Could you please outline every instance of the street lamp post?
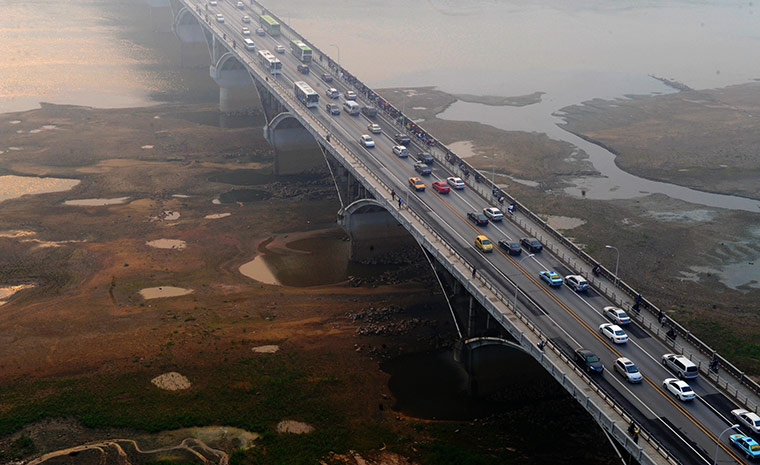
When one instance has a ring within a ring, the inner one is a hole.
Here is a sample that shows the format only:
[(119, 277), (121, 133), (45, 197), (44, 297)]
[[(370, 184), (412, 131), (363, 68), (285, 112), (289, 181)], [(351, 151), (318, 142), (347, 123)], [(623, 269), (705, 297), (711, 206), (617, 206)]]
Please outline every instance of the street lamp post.
[[(330, 46), (332, 46), (336, 47), (338, 56), (338, 65), (340, 70), (342, 70), (341, 64), (340, 53), (340, 49), (338, 45), (334, 44), (330, 44)], [(339, 73), (342, 73), (342, 71), (339, 71)]]
[(616, 256), (615, 279), (615, 286), (617, 286), (618, 282), (618, 270), (620, 254), (619, 255), (619, 250), (617, 247), (610, 245), (605, 245), (605, 248), (612, 249), (616, 250)]
[(492, 185), (495, 186), (495, 156), (490, 157), (486, 155), (483, 155), (483, 158), (490, 159), (492, 163)]
[(717, 456), (720, 444), (720, 439), (723, 434), (730, 430), (739, 428), (740, 426), (739, 424), (735, 424), (730, 426), (721, 432), (716, 443), (716, 447), (713, 464), (717, 465)]
[[(513, 310), (515, 310), (516, 311), (518, 287), (516, 281), (515, 283), (515, 289), (513, 306)], [(525, 260), (529, 258), (534, 256), (536, 254), (529, 254), (518, 261), (518, 265), (522, 263)]]

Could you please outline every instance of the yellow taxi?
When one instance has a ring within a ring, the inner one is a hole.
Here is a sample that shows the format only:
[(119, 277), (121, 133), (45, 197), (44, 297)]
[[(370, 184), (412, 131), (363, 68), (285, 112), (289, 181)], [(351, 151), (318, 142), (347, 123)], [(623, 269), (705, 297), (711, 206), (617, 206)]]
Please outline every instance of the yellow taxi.
[(411, 187), (417, 191), (425, 191), (425, 185), (419, 177), (410, 177), (408, 180)]
[(493, 252), (493, 245), (489, 239), (484, 235), (480, 235), (475, 238), (475, 244), (478, 249), (485, 253)]

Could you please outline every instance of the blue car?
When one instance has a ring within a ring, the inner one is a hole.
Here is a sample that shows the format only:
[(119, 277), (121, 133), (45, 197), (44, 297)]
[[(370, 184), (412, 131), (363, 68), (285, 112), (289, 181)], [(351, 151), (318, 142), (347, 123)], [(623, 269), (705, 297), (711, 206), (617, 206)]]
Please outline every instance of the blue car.
[(731, 443), (745, 454), (748, 459), (755, 459), (760, 458), (760, 445), (751, 437), (740, 434), (734, 434), (729, 436)]
[(557, 272), (550, 270), (544, 270), (539, 273), (542, 280), (543, 280), (553, 287), (562, 286), (563, 280), (561, 276)]

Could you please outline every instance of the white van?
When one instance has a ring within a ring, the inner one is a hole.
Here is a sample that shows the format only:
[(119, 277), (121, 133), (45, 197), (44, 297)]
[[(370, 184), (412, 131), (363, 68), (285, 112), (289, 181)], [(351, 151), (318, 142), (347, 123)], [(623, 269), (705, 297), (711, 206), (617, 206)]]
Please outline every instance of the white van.
[(351, 115), (358, 115), (360, 112), (360, 105), (354, 101), (350, 100), (346, 100), (343, 105), (346, 112)]
[(256, 49), (256, 47), (254, 43), (251, 39), (246, 39), (248, 38), (244, 39), (244, 43), (246, 50), (253, 51), (257, 50)]

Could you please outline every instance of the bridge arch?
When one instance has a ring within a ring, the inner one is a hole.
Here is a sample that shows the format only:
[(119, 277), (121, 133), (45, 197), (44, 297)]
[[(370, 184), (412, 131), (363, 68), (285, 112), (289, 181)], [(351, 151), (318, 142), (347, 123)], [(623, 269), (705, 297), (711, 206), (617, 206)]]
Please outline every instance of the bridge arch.
[(515, 349), (522, 351), (520, 352), (528, 353), (522, 346), (510, 340), (498, 337), (474, 337), (463, 341), (463, 345), (470, 351), (483, 347), (493, 345), (497, 345), (506, 346)]
[(353, 261), (362, 262), (383, 262), (390, 263), (408, 260), (410, 249), (418, 250), (418, 245), (413, 237), (395, 218), (388, 210), (386, 205), (374, 199), (363, 198), (355, 201), (341, 209), (338, 213), (338, 221), (349, 236), (351, 243), (349, 258)]
[(226, 52), (221, 56), (217, 62), (216, 66), (217, 72), (228, 71), (244, 71), (250, 78), (250, 75), (245, 67), (239, 60), (232, 52)]

